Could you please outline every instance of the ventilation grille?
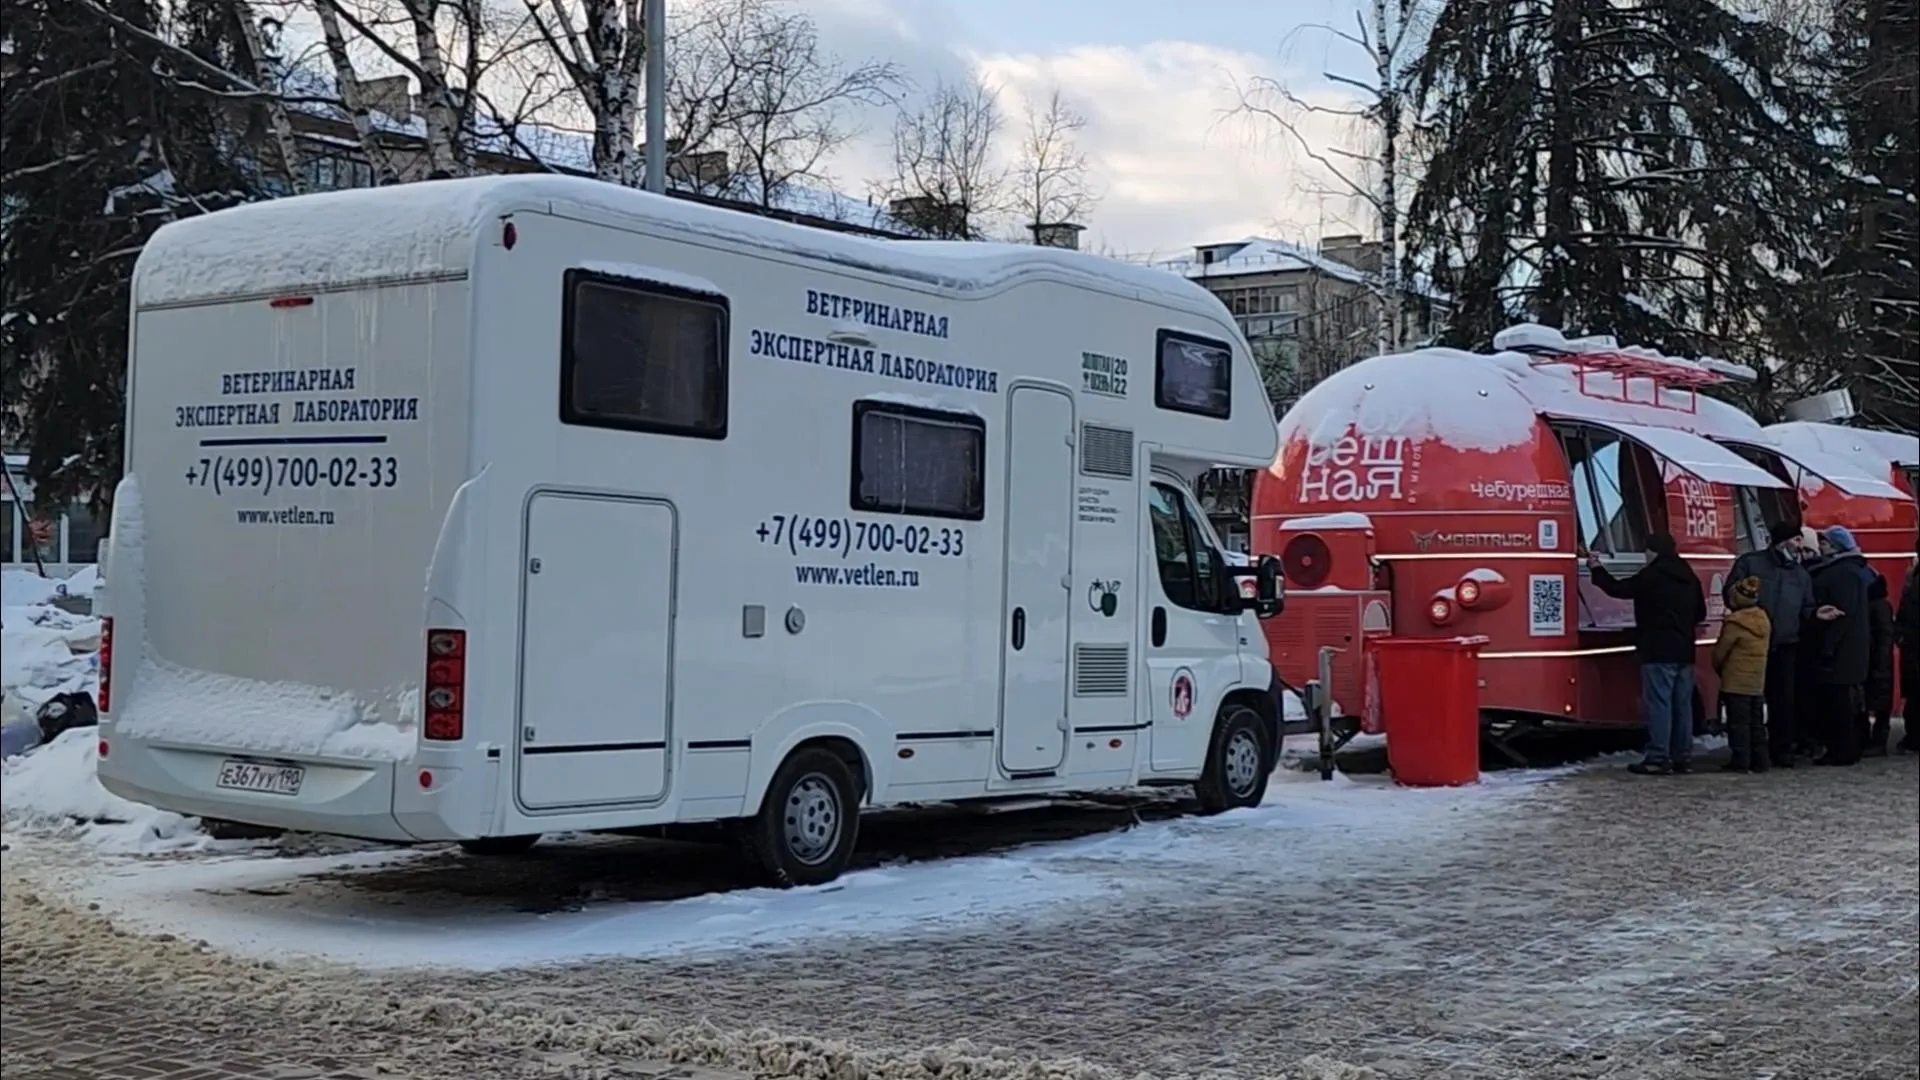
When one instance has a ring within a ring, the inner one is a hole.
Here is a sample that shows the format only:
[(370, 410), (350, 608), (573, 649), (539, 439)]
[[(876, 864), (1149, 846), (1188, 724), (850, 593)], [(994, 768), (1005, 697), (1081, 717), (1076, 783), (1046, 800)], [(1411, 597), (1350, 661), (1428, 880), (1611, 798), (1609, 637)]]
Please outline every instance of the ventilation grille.
[(1116, 428), (1085, 422), (1081, 428), (1080, 451), (1080, 470), (1084, 475), (1129, 480), (1134, 477), (1134, 432), (1130, 429)]
[(1124, 697), (1128, 694), (1130, 661), (1130, 647), (1125, 644), (1076, 644), (1074, 651), (1074, 694), (1078, 697)]

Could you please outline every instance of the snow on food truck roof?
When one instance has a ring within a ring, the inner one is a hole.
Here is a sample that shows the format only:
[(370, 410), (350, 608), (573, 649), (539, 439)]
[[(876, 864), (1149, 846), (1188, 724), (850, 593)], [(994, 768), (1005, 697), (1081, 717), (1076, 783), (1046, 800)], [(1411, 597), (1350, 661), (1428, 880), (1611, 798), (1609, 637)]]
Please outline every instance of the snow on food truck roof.
[(993, 290), (1027, 273), (1044, 274), (1211, 314), (1220, 304), (1204, 288), (1175, 274), (1063, 249), (1014, 244), (878, 240), (815, 229), (579, 177), (524, 175), (458, 179), (328, 192), (248, 204), (167, 224), (147, 243), (136, 265), (133, 296), (140, 307), (303, 289), (419, 279), (466, 273), (473, 260), (475, 239), (486, 222), (517, 210), (620, 218), (706, 237), (715, 237), (961, 293)]
[(1600, 424), (1637, 439), (1681, 467), (1711, 480), (1757, 486), (1782, 487), (1777, 478), (1707, 440), (1767, 442), (1760, 425), (1739, 409), (1697, 393), (1693, 387), (1725, 377), (1722, 371), (1642, 349), (1626, 350), (1605, 338), (1569, 342), (1549, 330), (1555, 341), (1550, 349), (1529, 334), (1504, 331), (1494, 339), (1506, 348), (1487, 354), (1444, 348), (1427, 348), (1371, 358), (1331, 375), (1306, 393), (1281, 421), (1282, 442), (1301, 437), (1311, 445), (1330, 445), (1350, 431), (1388, 434), (1438, 442), (1454, 450), (1490, 453), (1527, 444), (1537, 438), (1539, 416)]

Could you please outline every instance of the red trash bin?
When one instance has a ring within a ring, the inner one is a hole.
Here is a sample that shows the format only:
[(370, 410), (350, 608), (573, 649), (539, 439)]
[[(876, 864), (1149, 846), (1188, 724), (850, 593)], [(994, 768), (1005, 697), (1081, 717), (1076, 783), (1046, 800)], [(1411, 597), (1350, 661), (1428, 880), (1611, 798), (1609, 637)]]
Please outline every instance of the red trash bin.
[(1490, 640), (1484, 636), (1442, 638), (1385, 637), (1372, 639), (1367, 646), (1377, 651), (1376, 663), (1381, 709), (1390, 769), (1397, 783), (1410, 786), (1458, 786), (1478, 781), (1480, 748), (1478, 652)]

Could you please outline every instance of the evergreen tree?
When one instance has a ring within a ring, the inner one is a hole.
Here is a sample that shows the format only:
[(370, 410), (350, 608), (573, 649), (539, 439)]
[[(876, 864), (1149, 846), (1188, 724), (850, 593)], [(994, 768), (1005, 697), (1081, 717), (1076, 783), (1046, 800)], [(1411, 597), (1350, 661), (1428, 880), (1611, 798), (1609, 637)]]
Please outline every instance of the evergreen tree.
[(1840, 382), (1850, 388), (1864, 418), (1875, 425), (1910, 431), (1920, 430), (1920, 271), (1920, 213), (1916, 213), (1916, 194), (1920, 186), (1920, 50), (1920, 0), (1861, 0), (1837, 6), (1836, 40), (1841, 74), (1841, 105), (1849, 168), (1840, 188), (1847, 226), (1833, 262), (1847, 286), (1843, 302), (1834, 307), (1846, 313), (1848, 331), (1834, 357)]
[(1431, 163), (1416, 189), (1407, 224), (1410, 269), (1428, 273), (1456, 304), (1443, 338), (1450, 344), (1484, 347), (1500, 326), (1527, 317), (1578, 334), (1603, 333), (1675, 353), (1758, 359), (1766, 313), (1792, 305), (1786, 297), (1819, 261), (1810, 234), (1822, 226), (1808, 218), (1832, 163), (1818, 136), (1829, 109), (1785, 30), (1705, 0), (1626, 5), (1609, 0), (1447, 0), (1409, 73), (1419, 140)]
[(6, 0), (5, 65), (0, 71), (0, 289), (0, 378), (6, 442), (26, 446), (36, 502), (53, 507), (78, 496), (103, 509), (120, 472), (131, 270), (144, 242), (165, 222), (249, 200), (263, 187), (248, 148), (263, 142), (262, 94), (233, 72), (251, 70), (236, 3), (211, 0)]

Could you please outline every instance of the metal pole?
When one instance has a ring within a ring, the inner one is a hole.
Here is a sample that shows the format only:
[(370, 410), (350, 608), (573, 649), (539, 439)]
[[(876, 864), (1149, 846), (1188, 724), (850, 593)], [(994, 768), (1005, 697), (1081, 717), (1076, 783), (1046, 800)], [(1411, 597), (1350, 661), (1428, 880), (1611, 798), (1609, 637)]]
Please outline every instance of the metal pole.
[(665, 0), (643, 0), (645, 15), (646, 80), (645, 97), (645, 189), (655, 193), (664, 193), (666, 156), (664, 103), (665, 93)]

